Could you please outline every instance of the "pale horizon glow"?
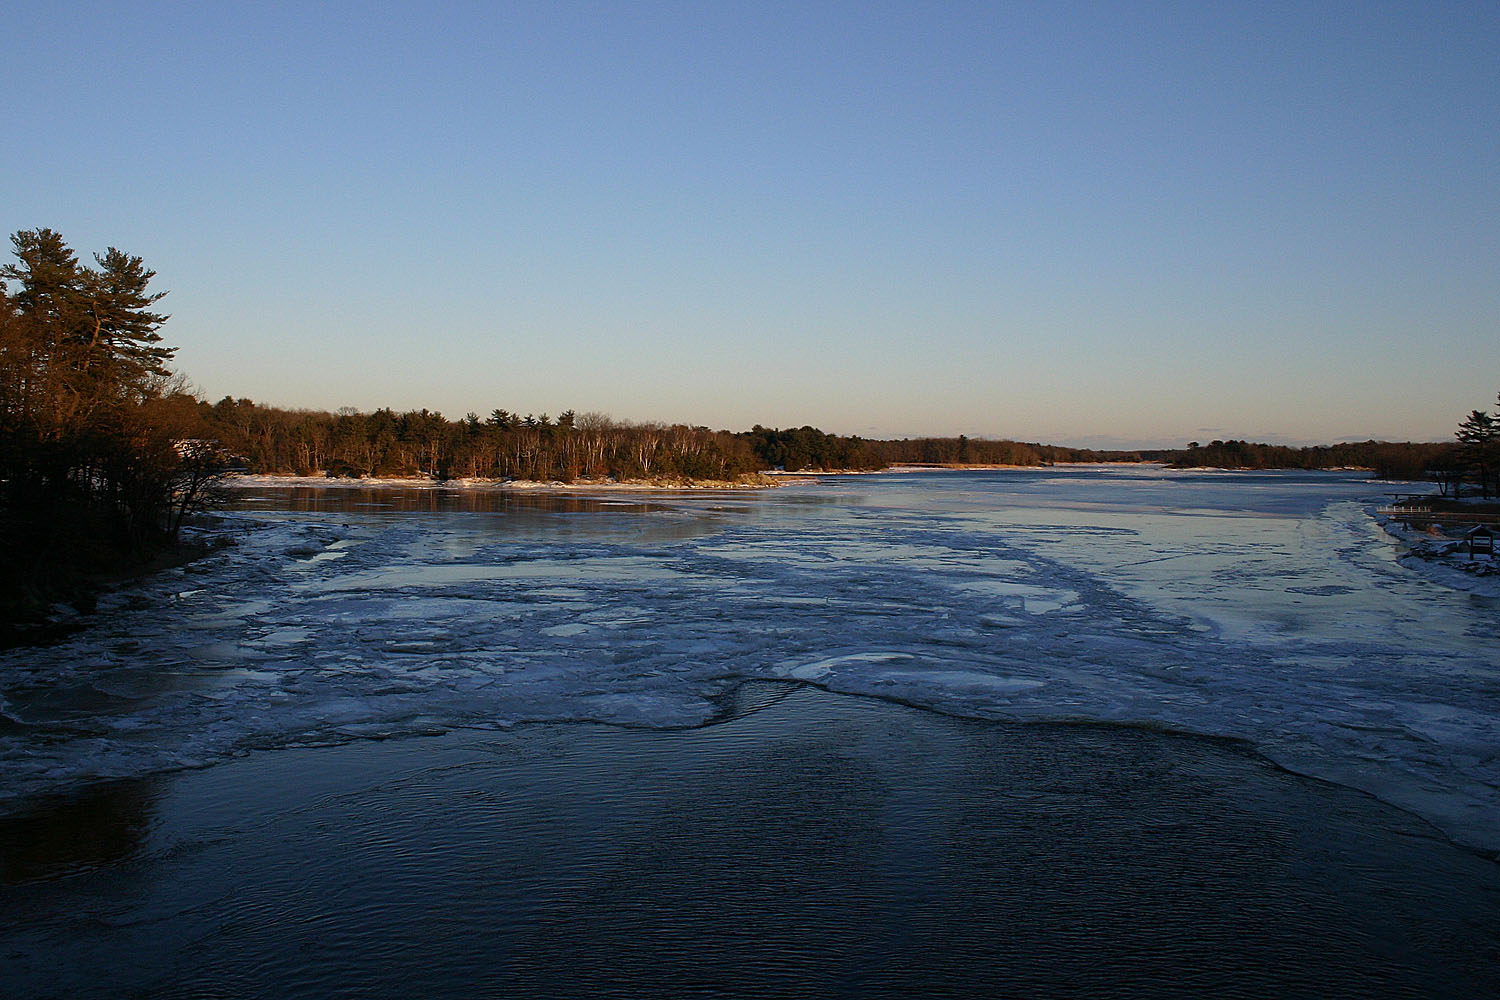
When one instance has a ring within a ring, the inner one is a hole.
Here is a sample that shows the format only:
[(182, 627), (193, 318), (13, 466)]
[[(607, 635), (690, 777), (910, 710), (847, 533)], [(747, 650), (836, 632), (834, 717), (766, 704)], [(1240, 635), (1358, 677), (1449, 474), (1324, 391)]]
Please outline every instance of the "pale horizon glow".
[(756, 423), (879, 437), (957, 435), (1129, 449), (1233, 438), (1292, 444), (1361, 440), (1448, 440), (1466, 412), (1496, 407), (1500, 261), (1500, 9), (1493, 5), (1316, 3), (1269, 11), (1245, 4), (470, 4), (56, 5), (20, 3), (0, 44), (8, 71), (5, 232), (50, 226), (84, 259), (114, 244), (155, 268), (180, 367), (204, 395), (318, 409), (579, 412), (743, 430)]

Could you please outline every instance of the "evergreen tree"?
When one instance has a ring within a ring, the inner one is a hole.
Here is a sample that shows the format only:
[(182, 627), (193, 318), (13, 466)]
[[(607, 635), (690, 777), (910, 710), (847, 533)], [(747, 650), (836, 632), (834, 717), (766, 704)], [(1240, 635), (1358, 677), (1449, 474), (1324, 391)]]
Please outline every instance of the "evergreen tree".
[(150, 310), (165, 294), (147, 290), (154, 273), (140, 259), (112, 247), (102, 256), (96, 255), (97, 269), (82, 266), (58, 233), (46, 228), (14, 233), (12, 241), (17, 262), (0, 267), (0, 278), (18, 284), (10, 300), (26, 331), (27, 416), (54, 439), (82, 433), (123, 402), (140, 402), (162, 390), (174, 349), (161, 346), (158, 330), (167, 317)]
[(112, 368), (111, 374), (117, 388), (133, 394), (141, 394), (156, 381), (171, 375), (166, 366), (175, 353), (175, 348), (162, 347), (158, 330), (168, 317), (149, 310), (166, 292), (150, 293), (147, 286), (156, 273), (145, 267), (141, 258), (110, 247), (103, 256), (94, 256), (99, 269), (83, 274), (87, 297), (91, 356), (104, 358)]
[(1492, 416), (1485, 411), (1475, 410), (1459, 425), (1456, 435), (1461, 446), (1460, 454), (1468, 469), (1477, 474), (1482, 496), (1488, 498), (1491, 494), (1492, 477), (1497, 467), (1497, 446), (1500, 442), (1500, 426)]
[(57, 232), (38, 228), (12, 235), (15, 262), (0, 266), (0, 557), (0, 624), (75, 587), (81, 574), (140, 557), (174, 537), (183, 517), (200, 505), (223, 463), (221, 454), (198, 433), (199, 404), (174, 383), (167, 365), (174, 351), (162, 345), (158, 330), (167, 317), (152, 310), (163, 295), (148, 289), (154, 274), (140, 259), (114, 248), (94, 257), (97, 267), (83, 266)]
[(12, 295), (13, 304), (22, 313), (45, 325), (57, 334), (76, 333), (82, 329), (82, 294), (84, 286), (82, 270), (76, 257), (58, 233), (45, 229), (17, 232), (11, 238), (18, 263), (0, 267), (0, 279), (18, 282), (20, 287)]

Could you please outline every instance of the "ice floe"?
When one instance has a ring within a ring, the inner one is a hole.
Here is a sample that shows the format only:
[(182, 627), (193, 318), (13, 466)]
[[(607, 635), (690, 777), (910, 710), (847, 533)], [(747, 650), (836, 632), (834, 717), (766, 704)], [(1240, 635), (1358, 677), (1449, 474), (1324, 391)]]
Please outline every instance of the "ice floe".
[(1144, 724), (1243, 739), (1285, 766), (1356, 786), (1424, 815), (1463, 842), (1496, 850), (1500, 841), (1500, 665), (1493, 647), (1494, 597), (1441, 585), (1408, 565), (1408, 545), (1382, 532), (1370, 516), (1382, 489), (1353, 475), (1180, 473), (1124, 468), (1043, 473), (1031, 470), (836, 478), (723, 500), (689, 494), (666, 501), (511, 501), (417, 510), (369, 507), (350, 490), (280, 511), (267, 491), (228, 515), (240, 544), (110, 596), (87, 627), (56, 646), (0, 653), (0, 803), (101, 777), (142, 775), (282, 746), (543, 721), (589, 720), (655, 728), (703, 725), (742, 681), (781, 678), (976, 718)]

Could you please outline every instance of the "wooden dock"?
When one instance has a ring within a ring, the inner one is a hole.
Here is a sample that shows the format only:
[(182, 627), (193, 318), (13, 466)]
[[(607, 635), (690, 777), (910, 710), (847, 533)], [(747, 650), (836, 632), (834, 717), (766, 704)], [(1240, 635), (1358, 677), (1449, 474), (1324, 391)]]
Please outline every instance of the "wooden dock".
[(1386, 494), (1394, 498), (1393, 502), (1377, 508), (1377, 513), (1409, 524), (1414, 523), (1458, 527), (1480, 525), (1500, 525), (1500, 503), (1487, 504), (1468, 510), (1465, 505), (1430, 495), (1400, 494)]

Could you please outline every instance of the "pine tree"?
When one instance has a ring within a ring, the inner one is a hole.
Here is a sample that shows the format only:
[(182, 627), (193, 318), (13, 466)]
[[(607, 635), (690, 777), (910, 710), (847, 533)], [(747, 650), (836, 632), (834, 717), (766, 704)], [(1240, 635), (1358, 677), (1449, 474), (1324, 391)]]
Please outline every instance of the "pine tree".
[(14, 311), (13, 336), (6, 340), (7, 383), (17, 391), (5, 400), (7, 414), (15, 426), (33, 429), (41, 439), (54, 439), (76, 424), (87, 408), (90, 397), (81, 365), (80, 339), (86, 323), (83, 301), (84, 277), (77, 259), (58, 234), (48, 229), (18, 232), (12, 238), (17, 263), (0, 266), (0, 279), (16, 282), (18, 287), (10, 294), (10, 306)]
[(101, 359), (112, 368), (111, 374), (118, 389), (131, 394), (140, 394), (171, 374), (166, 367), (176, 349), (161, 346), (161, 336), (157, 331), (168, 317), (149, 310), (167, 293), (147, 291), (155, 272), (145, 267), (141, 258), (110, 247), (103, 256), (94, 255), (99, 269), (85, 271), (85, 290), (88, 298), (89, 350), (91, 358)]
[(138, 258), (112, 247), (85, 267), (57, 232), (38, 228), (13, 234), (14, 262), (0, 265), (0, 554), (0, 624), (6, 601), (66, 584), (67, 578), (120, 557), (138, 557), (173, 536), (184, 515), (199, 505), (223, 461), (217, 449), (200, 441), (196, 428), (197, 402), (174, 382), (167, 366), (175, 351), (162, 345), (158, 330), (168, 317), (153, 310), (162, 295), (148, 287), (155, 274)]
[(1482, 496), (1488, 498), (1491, 494), (1492, 475), (1497, 466), (1497, 448), (1500, 444), (1500, 424), (1486, 411), (1475, 410), (1460, 424), (1456, 434), (1461, 446), (1460, 454), (1467, 467), (1477, 473)]
[(17, 263), (0, 267), (0, 278), (18, 284), (9, 300), (27, 335), (28, 417), (53, 437), (79, 433), (99, 417), (126, 403), (137, 403), (157, 393), (170, 374), (166, 366), (176, 350), (162, 346), (158, 330), (168, 317), (150, 310), (165, 294), (147, 289), (155, 274), (138, 258), (112, 247), (102, 256), (96, 254), (97, 269), (82, 266), (58, 233), (45, 229), (16, 232), (12, 238)]
[(20, 287), (12, 296), (13, 303), (21, 313), (49, 326), (55, 332), (69, 332), (76, 335), (83, 325), (81, 294), (84, 286), (82, 270), (75, 256), (57, 232), (44, 229), (17, 232), (11, 237), (18, 264), (8, 264), (0, 268), (0, 278), (18, 282)]

